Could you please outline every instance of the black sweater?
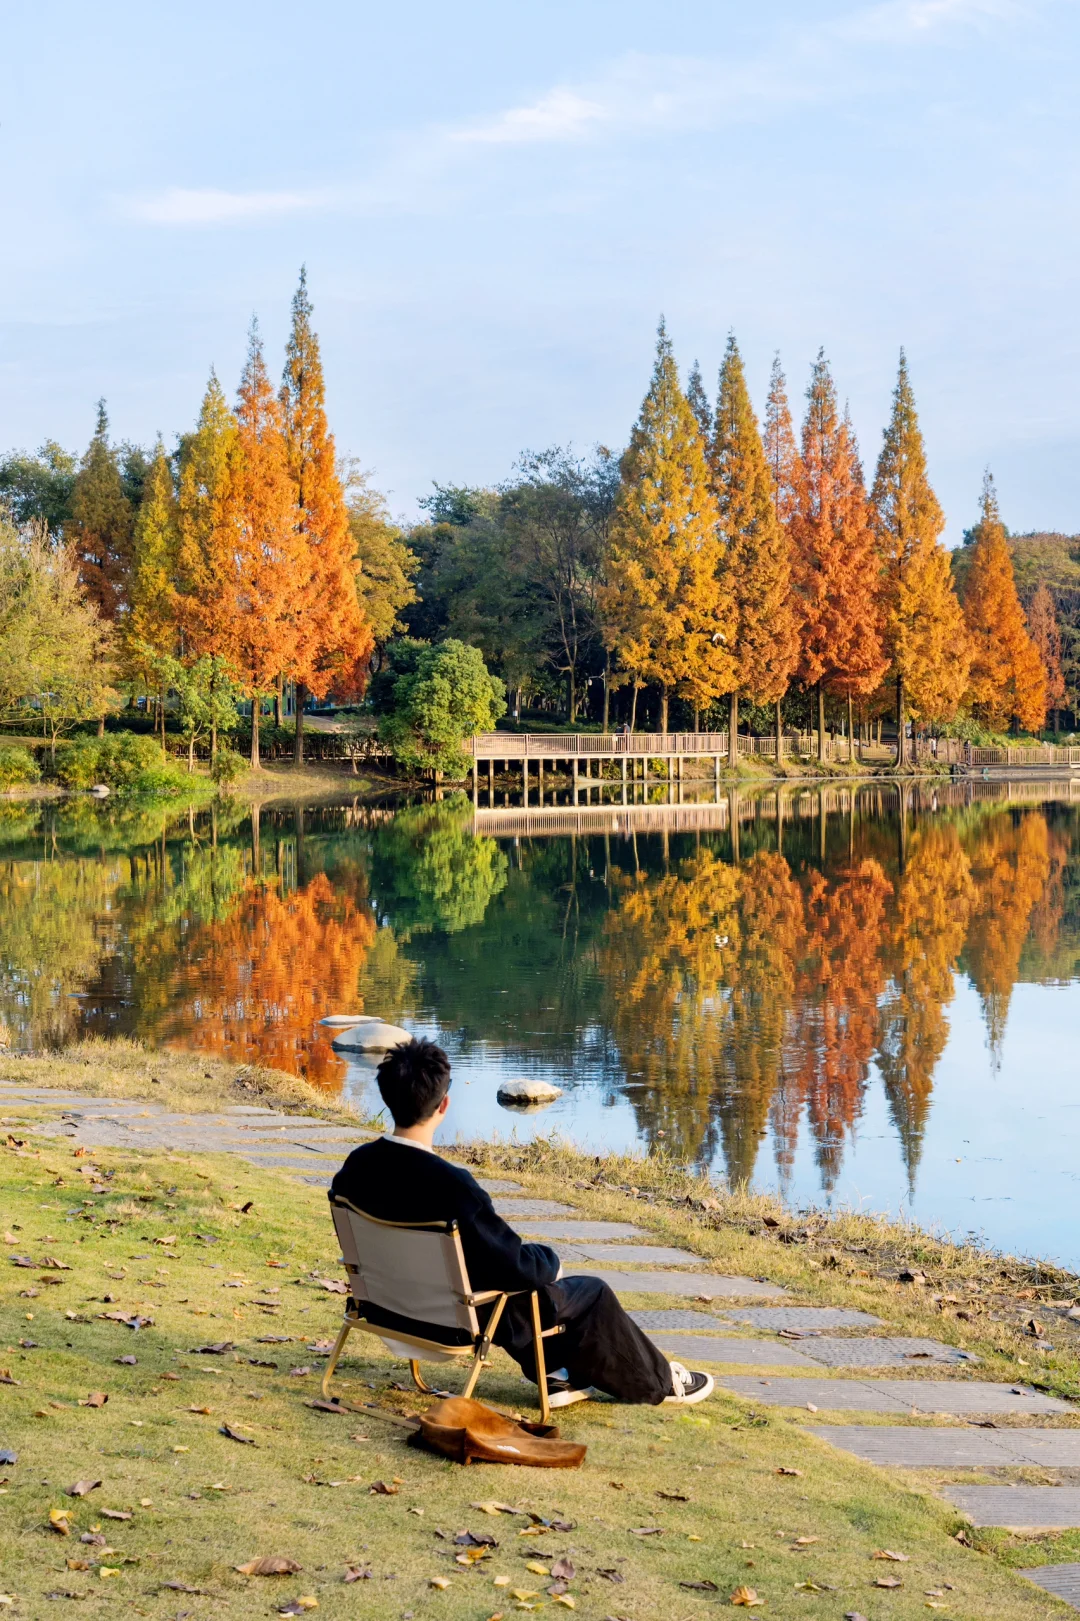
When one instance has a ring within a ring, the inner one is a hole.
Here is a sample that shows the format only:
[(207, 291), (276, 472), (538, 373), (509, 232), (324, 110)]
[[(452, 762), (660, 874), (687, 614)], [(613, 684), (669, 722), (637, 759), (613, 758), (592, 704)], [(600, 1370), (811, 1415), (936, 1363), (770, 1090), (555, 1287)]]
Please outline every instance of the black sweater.
[(470, 1284), (478, 1292), (495, 1289), (509, 1291), (532, 1290), (555, 1281), (561, 1265), (550, 1246), (524, 1242), (496, 1212), (491, 1199), (466, 1169), (448, 1162), (435, 1153), (384, 1137), (354, 1149), (332, 1181), (331, 1196), (341, 1196), (359, 1209), (380, 1220), (398, 1222), (457, 1221)]

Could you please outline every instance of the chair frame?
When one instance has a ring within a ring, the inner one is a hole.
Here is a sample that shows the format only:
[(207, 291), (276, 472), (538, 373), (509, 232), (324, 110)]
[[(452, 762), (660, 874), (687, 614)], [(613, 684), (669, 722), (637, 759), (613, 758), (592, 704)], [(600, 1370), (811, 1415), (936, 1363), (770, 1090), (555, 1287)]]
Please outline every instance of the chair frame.
[[(471, 1360), (462, 1397), (471, 1397), (488, 1359), (494, 1335), (509, 1299), (525, 1294), (530, 1296), (533, 1345), (538, 1384), (541, 1421), (546, 1424), (550, 1418), (544, 1340), (564, 1332), (563, 1324), (544, 1330), (541, 1325), (539, 1294), (536, 1290), (468, 1292), (454, 1295), (461, 1305), (472, 1307), (493, 1303), (491, 1314), (471, 1342), (461, 1346), (448, 1345), (395, 1328), (385, 1328), (369, 1322), (360, 1314), (360, 1303), (351, 1294), (352, 1275), (357, 1269), (345, 1261), (346, 1272), (350, 1275), (350, 1298), (321, 1382), (322, 1398), (332, 1401), (330, 1383), (351, 1331), (358, 1330), (423, 1351), (437, 1352), (440, 1359)], [(432, 1231), (452, 1235), (459, 1258), (462, 1278), (468, 1278), (457, 1222), (391, 1222), (377, 1218), (340, 1196), (331, 1202), (351, 1210), (377, 1226), (418, 1231)], [(417, 1389), (428, 1394), (434, 1393), (421, 1374), (419, 1364), (423, 1356), (409, 1360), (410, 1371)]]

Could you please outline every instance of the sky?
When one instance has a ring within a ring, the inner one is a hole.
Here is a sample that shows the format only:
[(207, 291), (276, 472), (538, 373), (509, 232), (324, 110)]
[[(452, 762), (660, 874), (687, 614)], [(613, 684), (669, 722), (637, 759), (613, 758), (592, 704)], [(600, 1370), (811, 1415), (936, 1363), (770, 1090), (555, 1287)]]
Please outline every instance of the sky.
[(852, 411), (870, 477), (904, 345), (950, 543), (975, 519), (983, 468), (991, 466), (1010, 528), (1080, 531), (1080, 165), (1080, 7), (1075, 0), (675, 0), (459, 0), (459, 4), (191, 0), (182, 8), (77, 0), (4, 1), (0, 113), (0, 447), (34, 448), (47, 436), (81, 452), (104, 395), (115, 438), (170, 443), (193, 422), (211, 365), (232, 392), (255, 313), (277, 370), (299, 267), (306, 263), (338, 449), (359, 459), (396, 514), (411, 519), (432, 483), (490, 484), (507, 477), (522, 450), (625, 444), (649, 379), (657, 320), (663, 312), (682, 367), (699, 358), (711, 393), (728, 331), (736, 333), (759, 411), (773, 354), (779, 350), (797, 415), (812, 359), (822, 345)]

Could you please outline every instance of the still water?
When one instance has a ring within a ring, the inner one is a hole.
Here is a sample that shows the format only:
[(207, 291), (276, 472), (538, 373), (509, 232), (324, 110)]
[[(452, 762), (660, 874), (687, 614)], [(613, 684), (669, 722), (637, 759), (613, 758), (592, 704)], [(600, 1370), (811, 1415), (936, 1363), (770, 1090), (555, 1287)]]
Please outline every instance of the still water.
[[(327, 1011), (369, 1011), (437, 1038), (455, 1058), (450, 1135), (562, 1133), (599, 1149), (665, 1147), (681, 1161), (781, 1192), (796, 1205), (848, 1203), (898, 1213), (1011, 1250), (1080, 1263), (1080, 784), (887, 785), (733, 796), (716, 805), (549, 812), (479, 811), (460, 799), (387, 811), (349, 803), (331, 807), (220, 808), (194, 815), (69, 805), (0, 807), (0, 1010), (16, 1048), (43, 1050), (85, 1035), (124, 1035), (265, 1062), (376, 1106), (372, 1068), (340, 1060), (315, 1022)], [(513, 1114), (495, 1102), (500, 1079), (539, 1075), (566, 1090), (541, 1114)]]

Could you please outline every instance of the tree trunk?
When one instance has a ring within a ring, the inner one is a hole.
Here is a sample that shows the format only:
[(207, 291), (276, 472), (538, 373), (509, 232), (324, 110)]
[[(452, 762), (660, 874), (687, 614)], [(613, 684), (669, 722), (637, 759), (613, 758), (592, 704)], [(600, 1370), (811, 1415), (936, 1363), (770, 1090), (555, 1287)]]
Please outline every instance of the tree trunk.
[(97, 734), (98, 738), (103, 738), (105, 734), (105, 717), (103, 713), (98, 719)]
[(897, 753), (897, 768), (902, 767), (907, 761), (905, 698), (903, 676), (898, 673), (896, 683), (896, 720), (898, 736)]
[(636, 713), (639, 689), (639, 683), (635, 680), (632, 686), (632, 698), (630, 716), (630, 730), (632, 735), (635, 731), (636, 727)]
[(777, 699), (775, 705), (775, 728), (776, 750), (776, 762), (779, 769), (782, 759), (782, 699)]
[(568, 721), (571, 726), (575, 724), (577, 713), (577, 698), (575, 676), (573, 668), (567, 671), (568, 679)]
[(695, 707), (693, 712), (694, 718), (694, 730), (695, 734), (700, 733), (700, 712), (699, 708)]
[(816, 687), (817, 697), (817, 749), (819, 763), (824, 763), (825, 757), (825, 713), (824, 690), (820, 681)]
[(162, 688), (159, 699), (160, 729), (161, 745), (163, 758), (163, 762), (167, 761), (166, 732), (165, 692)]
[(304, 708), (307, 696), (307, 689), (303, 682), (297, 681), (295, 687), (295, 721), (294, 764), (302, 765), (304, 761), (304, 730), (303, 726)]
[(195, 734), (193, 730), (189, 739), (188, 764), (188, 770), (189, 774), (194, 774), (194, 768)]
[(668, 711), (669, 707), (668, 688), (666, 683), (661, 683), (660, 690), (660, 731), (662, 735), (666, 735), (668, 731)]
[(276, 728), (280, 729), (283, 722), (283, 678), (279, 675), (276, 689), (274, 697), (274, 723)]
[(252, 715), (250, 764), (252, 769), (260, 769), (259, 736), (259, 726), (261, 701), (257, 694), (252, 700)]
[(610, 715), (610, 652), (605, 649), (604, 687), (603, 706), (603, 730), (605, 734), (609, 731)]
[(1056, 707), (1052, 712), (1052, 726), (1055, 734), (1059, 733), (1060, 729), (1060, 711)]
[(733, 770), (737, 764), (737, 745), (739, 696), (736, 690), (731, 692), (729, 699), (729, 764)]
[(854, 740), (853, 717), (853, 700), (849, 693), (847, 701), (848, 762), (854, 763)]

